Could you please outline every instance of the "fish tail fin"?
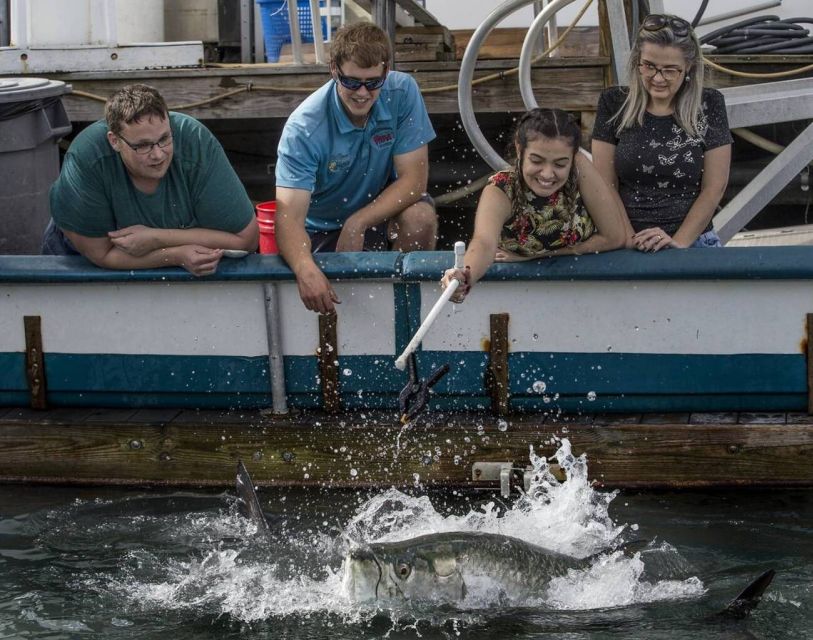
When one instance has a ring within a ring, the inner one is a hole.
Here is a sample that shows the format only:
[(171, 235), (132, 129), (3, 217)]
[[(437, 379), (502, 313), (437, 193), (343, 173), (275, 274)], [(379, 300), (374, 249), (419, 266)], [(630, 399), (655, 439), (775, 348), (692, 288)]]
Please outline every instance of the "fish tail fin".
[(242, 460), (238, 460), (236, 480), (236, 490), (238, 498), (239, 509), (242, 515), (250, 519), (257, 527), (258, 532), (264, 535), (268, 535), (269, 531), (268, 523), (264, 515), (251, 478)]
[(763, 594), (772, 581), (775, 575), (775, 570), (769, 569), (763, 573), (747, 586), (719, 615), (732, 618), (742, 618), (747, 616), (758, 604)]

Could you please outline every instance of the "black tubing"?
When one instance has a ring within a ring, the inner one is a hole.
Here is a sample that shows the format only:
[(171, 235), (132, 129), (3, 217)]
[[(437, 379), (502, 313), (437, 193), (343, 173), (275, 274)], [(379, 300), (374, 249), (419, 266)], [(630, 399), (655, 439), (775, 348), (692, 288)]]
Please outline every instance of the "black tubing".
[(714, 54), (755, 54), (759, 53), (782, 54), (800, 54), (813, 52), (813, 37), (807, 29), (800, 24), (813, 24), (813, 18), (804, 17), (781, 19), (774, 15), (766, 15), (745, 20), (713, 31), (700, 38), (701, 44), (715, 46)]
[(708, 0), (702, 0), (701, 4), (691, 23), (692, 29), (696, 28), (702, 18), (703, 14), (704, 14), (708, 4)]

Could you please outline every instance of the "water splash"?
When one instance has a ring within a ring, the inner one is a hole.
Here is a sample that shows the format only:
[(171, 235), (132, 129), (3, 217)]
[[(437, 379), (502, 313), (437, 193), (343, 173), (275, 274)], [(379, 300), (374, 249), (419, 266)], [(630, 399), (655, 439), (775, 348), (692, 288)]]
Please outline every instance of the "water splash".
[[(452, 512), (437, 508), (427, 495), (409, 495), (393, 488), (369, 497), (359, 497), (359, 505), (338, 531), (303, 531), (294, 512), (273, 524), (271, 540), (256, 540), (254, 528), (231, 509), (216, 516), (188, 513), (183, 523), (175, 521), (172, 526), (183, 530), (183, 540), (198, 543), (171, 557), (159, 549), (141, 548), (128, 553), (123, 567), (98, 581), (97, 588), (125, 601), (129, 608), (158, 612), (168, 610), (202, 612), (245, 622), (318, 614), (337, 617), (344, 622), (370, 621), (382, 611), (353, 604), (343, 589), (343, 559), (350, 548), (366, 543), (404, 540), (427, 534), (460, 531), (478, 531), (514, 537), (570, 556), (593, 559), (588, 568), (551, 580), (545, 593), (537, 594), (530, 604), (549, 610), (581, 610), (696, 597), (705, 590), (698, 578), (687, 578), (676, 551), (666, 544), (629, 556), (615, 549), (631, 527), (613, 522), (608, 509), (617, 493), (596, 491), (589, 480), (586, 456), (574, 456), (565, 438), (550, 461), (529, 449), (533, 475), (529, 490), (521, 494), (511, 507), (502, 510), (496, 500)], [(483, 611), (504, 605), (487, 583), (470, 585), (472, 596), (460, 609)], [(554, 459), (568, 480), (558, 482), (551, 469)], [(646, 570), (654, 554), (659, 554), (661, 571)], [(393, 620), (400, 620), (405, 611), (387, 610)], [(424, 620), (433, 613), (421, 612)]]

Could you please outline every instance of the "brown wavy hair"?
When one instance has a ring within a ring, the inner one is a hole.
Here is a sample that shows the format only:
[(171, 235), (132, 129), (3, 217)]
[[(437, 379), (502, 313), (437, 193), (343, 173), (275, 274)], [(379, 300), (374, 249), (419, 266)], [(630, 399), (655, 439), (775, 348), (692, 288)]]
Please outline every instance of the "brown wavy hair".
[(383, 65), (391, 66), (390, 63), (392, 56), (391, 44), (387, 35), (380, 27), (368, 22), (359, 22), (341, 28), (335, 33), (330, 52), (332, 64), (337, 67), (350, 60), (362, 68), (368, 68)]
[[(512, 194), (511, 209), (511, 217), (521, 213), (525, 204), (525, 191), (530, 188), (523, 179), (523, 158), (528, 142), (541, 138), (555, 139), (564, 138), (572, 149), (574, 158), (580, 147), (581, 139), (581, 130), (575, 119), (568, 113), (559, 109), (535, 108), (525, 113), (520, 119), (514, 131), (512, 148), (516, 154), (512, 168), (510, 184)], [(574, 166), (571, 166), (570, 172), (562, 191), (567, 201), (576, 203), (578, 194), (577, 174)]]

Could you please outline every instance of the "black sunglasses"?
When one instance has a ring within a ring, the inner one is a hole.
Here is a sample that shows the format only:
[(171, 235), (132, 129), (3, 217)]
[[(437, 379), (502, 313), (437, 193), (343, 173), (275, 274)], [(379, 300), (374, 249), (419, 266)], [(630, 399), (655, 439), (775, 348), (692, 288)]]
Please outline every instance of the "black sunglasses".
[(337, 66), (336, 70), (339, 83), (348, 90), (355, 91), (359, 89), (363, 86), (370, 92), (380, 89), (386, 81), (387, 71), (387, 67), (385, 64), (384, 68), (384, 72), (382, 76), (365, 81), (345, 76)]
[(689, 22), (679, 17), (659, 14), (651, 14), (644, 19), (641, 25), (642, 30), (654, 32), (669, 27), (675, 36), (680, 37), (687, 37), (692, 27)]

